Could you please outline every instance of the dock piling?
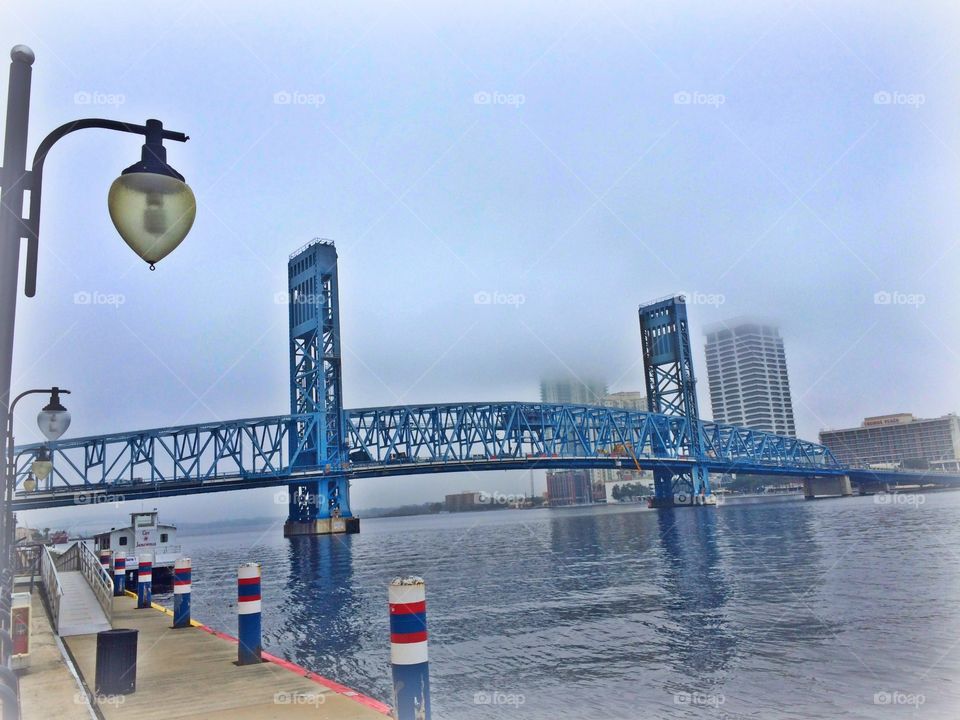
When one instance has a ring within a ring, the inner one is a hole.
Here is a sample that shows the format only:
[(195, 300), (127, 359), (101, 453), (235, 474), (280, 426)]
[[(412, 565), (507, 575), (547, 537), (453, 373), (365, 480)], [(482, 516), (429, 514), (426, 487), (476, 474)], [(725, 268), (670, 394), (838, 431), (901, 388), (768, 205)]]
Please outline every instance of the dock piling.
[(114, 581), (113, 589), (115, 597), (124, 596), (126, 587), (126, 558), (122, 556), (118, 556), (114, 558), (113, 583)]
[(418, 577), (394, 578), (389, 587), (389, 599), (392, 673), (395, 715), (396, 720), (429, 720), (431, 716), (430, 705), (428, 647), (426, 619), (425, 584), (423, 579)]
[(151, 607), (152, 595), (152, 556), (147, 555), (138, 558), (137, 597), (137, 608), (142, 609)]
[(180, 558), (175, 561), (174, 572), (174, 604), (173, 611), (174, 615), (173, 628), (189, 627), (191, 619), (191, 583), (192, 567), (190, 558)]
[(261, 633), (261, 567), (259, 563), (244, 563), (238, 567), (238, 664), (243, 665), (260, 663), (262, 646)]

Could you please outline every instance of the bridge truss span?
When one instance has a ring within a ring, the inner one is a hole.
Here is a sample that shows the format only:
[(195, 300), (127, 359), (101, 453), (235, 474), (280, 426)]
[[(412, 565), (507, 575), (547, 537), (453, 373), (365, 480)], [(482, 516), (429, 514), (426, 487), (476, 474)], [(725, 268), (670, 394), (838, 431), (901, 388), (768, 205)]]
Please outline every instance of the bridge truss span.
[[(321, 433), (330, 419), (323, 413), (277, 416), (158, 429), (74, 439), (48, 445), (54, 470), (34, 491), (23, 487), (32, 463), (45, 446), (27, 445), (16, 450), (17, 491), (14, 502), (18, 508), (46, 507), (276, 485), (291, 485), (330, 477), (342, 482), (363, 477), (494, 469), (640, 466), (645, 469), (683, 470), (696, 463), (690, 452), (691, 427), (686, 417), (584, 405), (502, 402), (373, 407), (343, 411), (344, 445), (341, 455), (348, 459), (339, 465), (317, 464), (313, 449), (291, 441), (291, 433)], [(702, 421), (699, 430), (709, 471), (805, 475), (842, 474), (845, 470), (827, 449), (815, 443)]]

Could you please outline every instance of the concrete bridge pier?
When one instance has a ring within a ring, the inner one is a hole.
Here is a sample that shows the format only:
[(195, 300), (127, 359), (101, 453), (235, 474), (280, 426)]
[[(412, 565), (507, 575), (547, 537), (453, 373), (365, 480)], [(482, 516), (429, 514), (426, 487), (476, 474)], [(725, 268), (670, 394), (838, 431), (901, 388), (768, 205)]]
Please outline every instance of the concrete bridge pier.
[(289, 485), (289, 505), (288, 518), (284, 526), (284, 537), (359, 532), (359, 518), (353, 517), (350, 507), (350, 481), (343, 475), (337, 475), (316, 480)]
[(840, 476), (817, 476), (804, 478), (803, 482), (804, 488), (804, 496), (806, 500), (852, 496), (851, 482), (849, 476), (844, 475)]

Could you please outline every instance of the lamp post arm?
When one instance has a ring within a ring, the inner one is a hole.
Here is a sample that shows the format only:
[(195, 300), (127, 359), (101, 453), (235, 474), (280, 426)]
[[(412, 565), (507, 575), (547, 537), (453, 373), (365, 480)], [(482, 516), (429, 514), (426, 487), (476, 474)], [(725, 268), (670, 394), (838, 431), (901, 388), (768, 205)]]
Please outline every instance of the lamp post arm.
[(159, 121), (148, 120), (146, 126), (99, 118), (85, 118), (63, 124), (47, 135), (38, 147), (34, 156), (32, 167), (26, 179), (26, 185), (30, 190), (30, 205), (29, 216), (24, 222), (27, 240), (27, 253), (25, 287), (25, 296), (34, 297), (36, 290), (37, 264), (43, 166), (47, 155), (54, 144), (68, 134), (79, 130), (93, 128), (104, 129), (147, 136), (155, 134), (164, 139), (185, 143), (190, 138), (183, 133), (163, 129)]

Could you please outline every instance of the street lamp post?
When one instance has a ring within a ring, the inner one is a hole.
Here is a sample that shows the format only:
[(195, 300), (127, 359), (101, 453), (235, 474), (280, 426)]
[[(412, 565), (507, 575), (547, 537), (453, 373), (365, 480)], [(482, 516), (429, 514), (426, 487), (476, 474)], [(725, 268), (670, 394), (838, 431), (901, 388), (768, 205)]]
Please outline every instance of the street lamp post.
[[(167, 163), (163, 140), (186, 142), (189, 138), (182, 133), (165, 130), (159, 120), (148, 120), (143, 126), (98, 118), (79, 119), (56, 128), (39, 145), (29, 169), (26, 165), (32, 66), (36, 56), (26, 45), (16, 45), (11, 49), (2, 167), (0, 171), (0, 427), (8, 428), (10, 420), (10, 390), (21, 240), (28, 239), (25, 292), (29, 298), (35, 295), (43, 166), (50, 148), (66, 135), (81, 129), (97, 128), (142, 135), (145, 139), (140, 161), (123, 171), (110, 188), (108, 202), (110, 216), (121, 237), (151, 267), (179, 245), (191, 228), (196, 212), (195, 198), (181, 175)], [(10, 545), (4, 528), (0, 558), (10, 557)], [(24, 216), (24, 194), (30, 192), (30, 211)], [(3, 490), (3, 497), (13, 493), (12, 479)]]
[[(49, 388), (27, 390), (16, 396), (10, 404), (5, 432), (5, 463), (4, 482), (2, 492), (2, 512), (0, 512), (0, 532), (8, 553), (1, 559), (3, 566), (13, 572), (12, 550), (15, 539), (15, 527), (12, 502), (16, 481), (16, 471), (14, 429), (14, 411), (17, 404), (24, 397), (36, 394), (50, 394), (50, 400), (37, 416), (38, 427), (50, 443), (60, 438), (69, 427), (71, 419), (70, 414), (60, 401), (60, 396), (70, 394), (71, 391), (54, 386)], [(7, 600), (7, 589), (4, 585), (0, 605)], [(38, 469), (43, 474), (49, 468)], [(36, 464), (41, 464), (46, 461), (38, 460)]]

